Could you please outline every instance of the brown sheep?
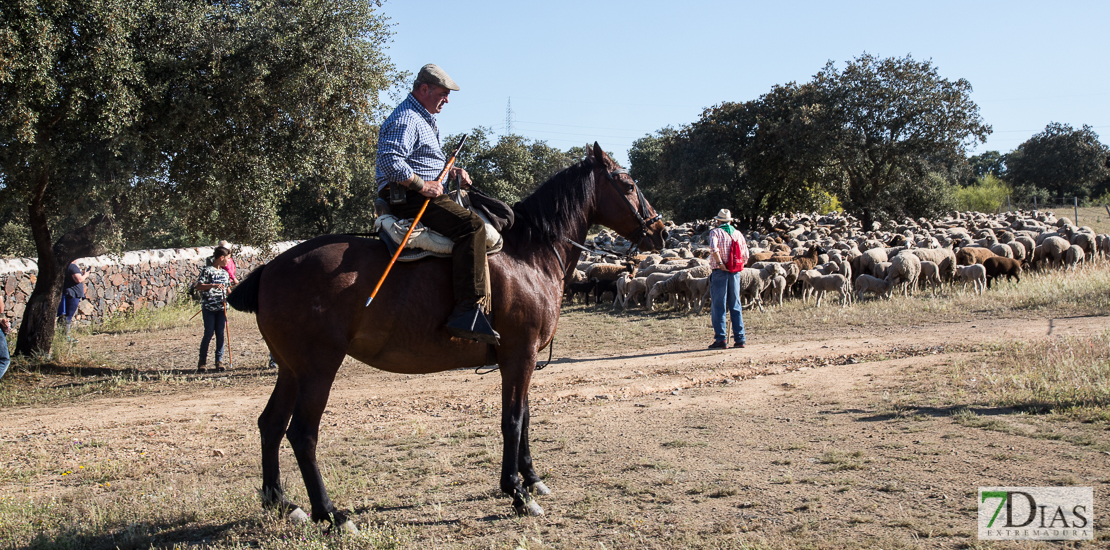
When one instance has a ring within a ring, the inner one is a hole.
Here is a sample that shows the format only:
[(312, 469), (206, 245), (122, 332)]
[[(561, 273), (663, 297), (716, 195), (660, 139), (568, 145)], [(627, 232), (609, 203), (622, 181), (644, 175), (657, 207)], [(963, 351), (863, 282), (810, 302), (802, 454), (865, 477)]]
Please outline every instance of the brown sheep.
[(982, 264), (985, 259), (992, 257), (997, 257), (997, 255), (989, 249), (981, 247), (962, 247), (956, 254), (957, 264), (963, 266), (978, 264)]
[(986, 271), (986, 285), (989, 290), (992, 280), (997, 277), (1006, 276), (1008, 281), (1015, 280), (1020, 283), (1021, 263), (1014, 259), (999, 257), (992, 257), (982, 261)]
[[(750, 255), (744, 267), (749, 267), (753, 263), (761, 261), (767, 261), (771, 259), (775, 254), (774, 252), (761, 252), (757, 253), (754, 253)], [(785, 261), (790, 261), (789, 259)]]
[(620, 277), (621, 273), (626, 272), (632, 272), (633, 265), (627, 264), (608, 264), (601, 263), (590, 266), (586, 271), (585, 276), (587, 280), (595, 278), (601, 280), (614, 281)]

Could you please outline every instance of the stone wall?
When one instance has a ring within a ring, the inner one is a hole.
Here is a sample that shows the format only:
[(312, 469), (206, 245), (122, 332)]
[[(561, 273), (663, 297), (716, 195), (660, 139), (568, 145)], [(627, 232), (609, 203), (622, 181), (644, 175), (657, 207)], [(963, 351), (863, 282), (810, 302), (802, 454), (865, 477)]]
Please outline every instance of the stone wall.
[[(148, 250), (80, 259), (75, 262), (89, 275), (85, 285), (86, 299), (81, 301), (75, 321), (83, 324), (97, 323), (114, 314), (149, 308), (159, 308), (175, 301), (179, 294), (186, 293), (213, 252), (213, 246), (195, 248)], [(27, 301), (37, 280), (37, 262), (32, 259), (0, 259), (0, 288), (5, 307), (5, 313), (14, 328), (18, 328)], [(237, 276), (240, 280), (259, 265), (270, 258), (262, 250), (251, 247), (234, 247), (233, 252)], [(282, 242), (275, 245), (278, 254), (291, 247), (297, 242)]]

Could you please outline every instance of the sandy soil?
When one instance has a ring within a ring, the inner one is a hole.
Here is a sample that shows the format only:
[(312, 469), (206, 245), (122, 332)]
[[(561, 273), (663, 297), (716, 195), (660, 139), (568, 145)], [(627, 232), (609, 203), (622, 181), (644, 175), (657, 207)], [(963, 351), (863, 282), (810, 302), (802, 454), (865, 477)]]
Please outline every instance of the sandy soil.
[[(1109, 324), (1105, 316), (1062, 319), (1001, 319), (914, 327), (885, 333), (832, 329), (798, 338), (752, 336), (747, 349), (712, 350), (665, 348), (560, 357), (533, 378), (533, 457), (554, 493), (539, 500), (547, 514), (540, 518), (515, 519), (498, 493), (500, 376), (461, 371), (419, 376), (395, 375), (348, 361), (335, 384), (322, 429), (320, 452), (338, 506), (352, 510), (360, 525), (394, 524), (411, 527), (410, 536), (433, 547), (569, 547), (708, 547), (760, 540), (774, 546), (860, 546), (952, 548), (975, 544), (976, 487), (1074, 484), (1094, 486), (1096, 502), (1105, 502), (1110, 475), (1110, 455), (1088, 445), (961, 426), (952, 416), (955, 406), (937, 404), (915, 390), (920, 379), (939, 375), (950, 362), (975, 358), (977, 346), (990, 342), (1103, 332)], [(8, 408), (0, 425), (0, 462), (18, 470), (52, 455), (58, 470), (97, 456), (158, 458), (169, 472), (210, 474), (213, 483), (258, 487), (258, 436), (253, 423), (269, 395), (274, 376), (257, 332), (247, 328), (232, 336), (235, 369), (226, 374), (188, 375), (199, 330), (186, 328), (156, 334), (87, 337), (79, 344), (154, 378), (141, 395), (88, 396), (73, 404)], [(0, 493), (67, 491), (70, 481), (42, 474), (29, 481), (8, 478), (0, 482)], [(1042, 420), (1005, 410), (972, 407), (979, 414), (1026, 426), (1043, 426)], [(283, 472), (295, 498), (305, 501), (291, 454), (283, 448)], [(72, 441), (99, 441), (95, 449), (74, 450)], [(1090, 434), (1105, 444), (1110, 436), (1101, 428)]]

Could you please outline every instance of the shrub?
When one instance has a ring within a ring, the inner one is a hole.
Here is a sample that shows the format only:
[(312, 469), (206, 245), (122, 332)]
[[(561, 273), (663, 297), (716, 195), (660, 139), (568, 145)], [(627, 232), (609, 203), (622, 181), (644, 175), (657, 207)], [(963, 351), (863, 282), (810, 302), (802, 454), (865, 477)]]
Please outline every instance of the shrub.
[(998, 212), (1005, 203), (1008, 196), (1012, 194), (1012, 189), (1004, 182), (990, 173), (977, 180), (976, 184), (956, 190), (957, 208), (962, 211)]

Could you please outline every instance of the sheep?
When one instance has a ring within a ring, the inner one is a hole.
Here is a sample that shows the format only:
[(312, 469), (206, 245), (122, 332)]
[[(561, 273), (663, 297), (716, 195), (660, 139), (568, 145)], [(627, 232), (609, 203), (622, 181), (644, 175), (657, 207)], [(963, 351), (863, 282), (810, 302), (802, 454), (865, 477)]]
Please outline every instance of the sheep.
[(998, 257), (1000, 258), (989, 258), (983, 262), (986, 273), (986, 288), (990, 289), (992, 280), (998, 277), (1005, 275), (1008, 281), (1016, 279), (1020, 283), (1021, 263), (1014, 259)]
[(784, 292), (787, 286), (786, 277), (783, 275), (775, 275), (769, 281), (764, 292), (766, 299), (770, 302), (782, 306)]
[(998, 243), (993, 245), (989, 248), (994, 254), (1001, 257), (1010, 258), (1014, 258), (1013, 249), (1006, 244)]
[(619, 277), (621, 273), (627, 271), (632, 272), (633, 266), (629, 264), (594, 264), (585, 270), (585, 275), (587, 279), (591, 279), (595, 278), (602, 280), (614, 281)]
[[(809, 272), (811, 276), (822, 275), (827, 275), (839, 272), (839, 269), (837, 265), (832, 263), (828, 263), (814, 269), (806, 270), (801, 273)], [(802, 297), (803, 303), (808, 303), (808, 298), (816, 291), (804, 279), (802, 282)], [(767, 280), (766, 275), (763, 279)]]
[(874, 264), (872, 267), (872, 276), (879, 278), (887, 278), (887, 274), (890, 267), (892, 263), (888, 261), (884, 261)]
[(659, 297), (665, 294), (670, 296), (672, 301), (678, 290), (679, 274), (672, 274), (671, 276), (662, 281), (656, 283), (648, 290), (646, 301), (646, 308), (650, 311), (654, 311), (654, 300)]
[(765, 311), (762, 304), (761, 295), (764, 283), (759, 271), (755, 270), (746, 269), (738, 273), (739, 279), (738, 291), (742, 304), (746, 299), (749, 303), (749, 307), (754, 304), (762, 311)]
[(621, 304), (622, 306), (627, 292), (629, 282), (632, 278), (629, 273), (626, 272), (621, 274), (621, 276), (615, 282), (617, 290), (614, 299), (613, 305)]
[(686, 266), (678, 263), (663, 263), (659, 264), (654, 264), (636, 272), (636, 275), (646, 277), (658, 273), (663, 273), (672, 274), (675, 272), (686, 269)]
[(817, 297), (815, 307), (819, 307), (821, 301), (826, 291), (836, 291), (841, 295), (842, 306), (850, 305), (851, 301), (851, 288), (848, 281), (844, 276), (839, 274), (821, 275), (812, 270), (802, 272), (799, 278), (809, 284), (815, 289)]
[(1073, 271), (1081, 261), (1082, 262), (1085, 258), (1085, 254), (1083, 248), (1079, 245), (1070, 245), (1065, 254), (1065, 258), (1066, 268)]
[(1021, 242), (1014, 240), (1004, 244), (1011, 249), (1011, 255), (1006, 257), (1011, 257), (1020, 262), (1026, 258), (1026, 250), (1025, 245)]
[(1110, 259), (1110, 234), (1098, 234), (1096, 237), (1096, 252), (1095, 256), (1104, 259)]
[(964, 288), (968, 282), (973, 283), (976, 294), (981, 294), (986, 284), (986, 271), (984, 265), (978, 263), (970, 265), (957, 267), (957, 274), (960, 280), (964, 282)]
[(903, 295), (913, 295), (921, 270), (921, 260), (915, 255), (908, 252), (904, 252), (898, 254), (891, 259), (891, 266), (887, 273), (892, 282), (901, 286)]
[(964, 247), (959, 249), (956, 253), (957, 264), (963, 266), (974, 264), (981, 264), (985, 259), (997, 255), (989, 249), (981, 247)]
[(688, 309), (692, 309), (696, 313), (700, 313), (702, 310), (706, 301), (705, 299), (709, 293), (709, 277), (688, 277), (682, 282), (685, 286), (685, 292), (688, 298), (687, 303)]
[(638, 298), (646, 296), (647, 288), (646, 284), (647, 278), (643, 277), (636, 277), (628, 280), (626, 284), (621, 303), (622, 308), (627, 309), (630, 302), (635, 304)]
[[(595, 301), (595, 307), (600, 304), (602, 295), (608, 292), (613, 294), (614, 298), (614, 304), (619, 294), (617, 284), (615, 280), (604, 280), (598, 279), (594, 289)], [(627, 276), (627, 272), (621, 274)]]
[(566, 296), (571, 304), (573, 304), (575, 296), (580, 293), (584, 294), (584, 303), (589, 306), (589, 298), (595, 287), (597, 279), (589, 279), (591, 280), (580, 282), (572, 282), (567, 284), (565, 292)]
[(894, 285), (893, 281), (889, 279), (881, 279), (865, 274), (861, 274), (856, 279), (854, 283), (858, 301), (862, 301), (865, 293), (872, 293), (877, 295), (881, 298), (889, 299)]
[(938, 290), (942, 284), (942, 279), (940, 273), (940, 268), (935, 262), (924, 260), (921, 263), (921, 273), (919, 279), (924, 287), (931, 291), (932, 295), (936, 296)]
[(1037, 248), (1042, 250), (1041, 254), (1040, 261), (1046, 261), (1050, 266), (1063, 265), (1066, 253), (1071, 245), (1066, 239), (1058, 236), (1050, 236), (1042, 241)]
[(584, 272), (578, 269), (574, 269), (572, 272), (568, 282), (573, 282), (577, 283), (580, 282), (584, 282), (588, 280), (585, 276)]

